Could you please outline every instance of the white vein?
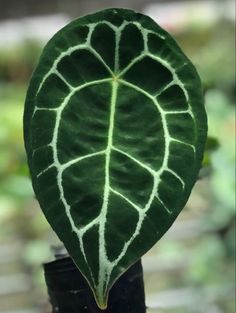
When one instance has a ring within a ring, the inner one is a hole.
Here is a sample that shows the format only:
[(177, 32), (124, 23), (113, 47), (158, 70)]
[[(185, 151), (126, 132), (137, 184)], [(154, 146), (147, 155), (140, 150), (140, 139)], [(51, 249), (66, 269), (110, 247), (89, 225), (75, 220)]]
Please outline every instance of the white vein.
[[(169, 70), (172, 74), (173, 79), (170, 83), (163, 87), (163, 89), (159, 91), (155, 94), (155, 98), (156, 97), (162, 94), (165, 90), (174, 85), (176, 85), (180, 87), (184, 94), (187, 103), (189, 108), (189, 113), (193, 119), (194, 123), (195, 122), (194, 115), (192, 111), (192, 109), (189, 102), (189, 96), (187, 91), (183, 83), (179, 78), (176, 72), (176, 69), (173, 68), (170, 63), (163, 59), (157, 56), (147, 52), (143, 52), (131, 62), (120, 73), (119, 76), (120, 77), (124, 76), (134, 65), (146, 57), (149, 57), (157, 61)], [(187, 65), (186, 64), (185, 62), (182, 66), (183, 66)]]
[(134, 208), (139, 212), (137, 213), (142, 213), (143, 209), (141, 208), (129, 199), (126, 197), (121, 193), (114, 189), (115, 188), (110, 187), (111, 192), (115, 194), (126, 201), (128, 203)]
[(135, 162), (139, 165), (144, 168), (154, 176), (156, 175), (156, 171), (149, 166), (144, 163), (140, 161), (136, 158), (132, 156), (128, 153), (114, 146), (112, 148), (113, 150), (118, 152), (124, 155)]
[(89, 30), (86, 40), (86, 44), (88, 47), (91, 46), (91, 39), (93, 32), (98, 24), (97, 23), (93, 23), (89, 25)]
[(174, 111), (170, 110), (171, 111), (165, 111), (165, 115), (168, 115), (171, 114), (169, 115), (174, 114), (180, 114), (189, 113), (187, 114), (191, 115), (191, 111), (188, 109), (184, 109), (186, 110), (178, 110)]
[(37, 111), (50, 111), (55, 112), (59, 109), (57, 108), (51, 108), (41, 107), (35, 106), (34, 110), (32, 114), (32, 119), (34, 117)]
[(112, 84), (112, 92), (110, 112), (109, 128), (108, 133), (108, 137), (107, 146), (105, 154), (105, 182), (103, 198), (103, 202), (100, 215), (99, 232), (99, 271), (98, 288), (99, 292), (98, 297), (102, 301), (104, 293), (104, 283), (107, 278), (107, 268), (103, 266), (104, 262), (108, 264), (108, 259), (106, 254), (105, 231), (106, 218), (108, 207), (110, 188), (110, 161), (112, 148), (113, 136), (114, 127), (115, 109), (117, 98), (118, 82), (114, 80)]
[[(36, 94), (37, 95), (40, 91), (44, 83), (50, 75), (54, 74), (58, 75), (59, 72), (57, 68), (58, 63), (66, 56), (69, 56), (72, 52), (80, 50), (87, 50), (93, 53), (97, 58), (104, 66), (111, 75), (113, 75), (113, 73), (111, 69), (110, 68), (101, 57), (93, 48), (83, 44), (84, 45), (80, 45), (72, 47), (71, 47), (66, 51), (62, 53), (59, 56), (54, 62), (51, 68), (45, 75), (40, 84)], [(68, 85), (69, 85), (71, 90), (72, 90), (76, 89), (67, 82), (65, 83)], [(64, 77), (62, 81), (66, 81)], [(62, 74), (59, 76), (62, 77)]]
[(34, 157), (35, 153), (36, 153), (42, 149), (47, 147), (51, 147), (51, 143), (45, 145), (43, 145), (36, 148), (32, 150), (32, 159)]
[(189, 147), (193, 150), (194, 154), (196, 151), (196, 149), (194, 145), (187, 143), (176, 138), (171, 137), (170, 141), (172, 142), (176, 142), (184, 145)]
[(158, 191), (155, 196), (162, 205), (166, 211), (170, 214), (174, 213), (170, 210), (169, 209), (165, 204), (160, 197)]
[[(173, 68), (169, 62), (161, 58), (146, 51), (146, 48), (145, 51), (135, 58), (120, 72), (118, 77), (120, 77), (120, 78), (126, 74), (134, 65), (146, 57), (149, 57), (157, 61), (165, 67), (171, 72), (173, 78), (171, 82), (164, 86), (162, 90), (158, 91), (155, 95), (155, 97), (159, 96), (160, 95), (167, 89), (174, 85), (176, 85), (180, 87), (184, 94), (188, 107), (189, 113), (193, 119), (193, 120), (195, 124), (195, 120), (193, 112), (189, 102), (189, 96), (187, 91), (183, 83), (179, 78), (176, 72), (176, 69)], [(188, 63), (184, 63), (178, 68), (185, 66)]]
[(36, 93), (36, 97), (40, 91), (44, 83), (50, 75), (58, 73), (57, 68), (58, 63), (66, 56), (70, 55), (73, 52), (78, 50), (87, 49), (88, 47), (88, 46), (84, 44), (80, 44), (69, 48), (65, 51), (62, 52), (54, 61), (50, 69), (44, 76), (39, 85), (38, 89)]
[(50, 169), (56, 165), (54, 163), (50, 165), (39, 173), (38, 173), (36, 177), (38, 178), (45, 173)]
[(56, 74), (64, 83), (69, 89), (70, 91), (73, 90), (73, 87), (64, 77), (57, 69), (55, 69), (54, 74)]
[(176, 177), (180, 182), (182, 186), (182, 189), (186, 188), (185, 187), (185, 183), (181, 177), (174, 171), (172, 169), (169, 168), (165, 170), (170, 173)]
[(119, 45), (121, 37), (121, 31), (122, 30), (118, 29), (116, 34), (115, 41), (115, 63), (114, 72), (116, 76), (119, 71), (120, 66), (119, 55)]
[(61, 170), (63, 171), (74, 164), (79, 163), (79, 162), (84, 160), (85, 159), (90, 158), (96, 156), (105, 154), (105, 150), (103, 150), (101, 151), (95, 152), (93, 153), (78, 157), (79, 158), (75, 158), (65, 163), (60, 166)]
[(159, 96), (164, 92), (171, 87), (175, 85), (178, 85), (175, 80), (173, 80), (165, 86), (154, 95), (154, 97), (158, 97)]

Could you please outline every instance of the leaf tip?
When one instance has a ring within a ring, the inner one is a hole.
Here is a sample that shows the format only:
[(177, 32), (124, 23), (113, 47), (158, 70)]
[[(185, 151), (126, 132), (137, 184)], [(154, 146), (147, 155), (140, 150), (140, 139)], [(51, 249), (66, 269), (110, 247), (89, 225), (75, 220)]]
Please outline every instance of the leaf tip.
[(94, 291), (94, 296), (96, 303), (99, 308), (100, 309), (102, 310), (106, 310), (108, 306), (108, 294), (104, 293), (99, 293), (101, 292), (95, 293)]
[(101, 310), (106, 310), (108, 305), (108, 299), (109, 298), (105, 297), (101, 299), (95, 298), (96, 300), (96, 302), (98, 306)]

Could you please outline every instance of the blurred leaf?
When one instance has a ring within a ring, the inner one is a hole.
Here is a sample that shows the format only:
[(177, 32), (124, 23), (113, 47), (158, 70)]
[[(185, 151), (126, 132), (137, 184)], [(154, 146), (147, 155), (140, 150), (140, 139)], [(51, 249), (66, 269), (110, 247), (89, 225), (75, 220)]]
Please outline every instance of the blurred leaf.
[(198, 28), (194, 33), (187, 30), (183, 33), (179, 35), (178, 39), (181, 43), (188, 56), (192, 59), (197, 68), (205, 86), (217, 87), (229, 91), (234, 88), (235, 72), (235, 28), (234, 23), (221, 20), (217, 24), (207, 28), (200, 29)]
[(206, 95), (206, 107), (208, 115), (209, 136), (214, 136), (220, 143), (219, 148), (212, 153), (211, 159), (212, 169), (213, 169), (210, 184), (211, 197), (208, 198), (211, 202), (211, 211), (209, 212), (210, 216), (206, 220), (207, 224), (212, 227), (220, 228), (229, 223), (235, 214), (235, 134), (235, 111), (225, 94), (218, 90), (209, 90)]
[(33, 191), (30, 179), (26, 177), (20, 176), (9, 176), (11, 177), (7, 177), (1, 185), (1, 193), (9, 195), (16, 198), (26, 198), (33, 197), (34, 194)]
[[(222, 244), (220, 240), (216, 237), (214, 235), (210, 236), (208, 236), (199, 241), (198, 245), (192, 249), (191, 254), (192, 256), (190, 260), (190, 265), (188, 271), (189, 278), (197, 283), (197, 284), (212, 283), (216, 281), (220, 281), (223, 279), (221, 271), (221, 267), (224, 259), (224, 251), (222, 248)], [(224, 277), (225, 280), (229, 278)]]
[(226, 244), (228, 249), (229, 257), (234, 260), (235, 260), (236, 251), (235, 240), (236, 229), (235, 226), (235, 218), (234, 220), (234, 224), (231, 226), (226, 235)]
[(207, 139), (205, 149), (208, 152), (212, 152), (219, 148), (220, 145), (218, 139), (214, 137), (209, 136)]
[(214, 137), (208, 137), (206, 143), (205, 147), (204, 156), (202, 164), (204, 167), (212, 165), (211, 164), (211, 157), (212, 153), (216, 151), (219, 148), (220, 144), (218, 139)]
[(28, 264), (34, 265), (39, 265), (41, 266), (43, 262), (45, 262), (51, 258), (52, 258), (52, 254), (50, 251), (50, 249), (47, 242), (44, 242), (40, 240), (34, 240), (30, 242), (29, 241), (26, 248), (24, 252), (24, 258)]

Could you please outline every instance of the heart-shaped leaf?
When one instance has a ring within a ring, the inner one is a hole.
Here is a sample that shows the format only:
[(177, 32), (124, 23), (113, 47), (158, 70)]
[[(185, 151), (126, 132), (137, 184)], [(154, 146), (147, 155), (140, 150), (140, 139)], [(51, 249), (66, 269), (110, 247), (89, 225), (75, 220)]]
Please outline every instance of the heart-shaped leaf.
[(192, 64), (169, 35), (147, 16), (123, 9), (109, 9), (73, 21), (54, 36), (47, 45), (43, 52), (38, 65), (33, 75), (27, 95), (24, 118), (24, 130), (26, 150), (35, 193), (43, 211), (52, 227), (64, 243), (74, 261), (87, 280), (94, 293), (98, 305), (102, 308), (106, 307), (109, 290), (117, 278), (153, 246), (168, 229), (184, 206), (195, 183), (202, 159), (207, 127), (200, 80)]

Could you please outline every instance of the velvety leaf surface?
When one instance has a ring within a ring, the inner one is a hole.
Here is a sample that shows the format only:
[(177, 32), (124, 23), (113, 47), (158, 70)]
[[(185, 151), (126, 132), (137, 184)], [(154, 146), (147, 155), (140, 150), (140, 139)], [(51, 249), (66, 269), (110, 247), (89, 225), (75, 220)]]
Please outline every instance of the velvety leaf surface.
[(43, 211), (52, 227), (64, 243), (70, 254), (92, 288), (98, 304), (102, 308), (106, 307), (109, 290), (118, 277), (156, 243), (168, 229), (184, 206), (195, 183), (201, 162), (206, 135), (206, 119), (202, 96), (200, 80), (193, 66), (171, 37), (147, 16), (123, 9), (109, 9), (73, 21), (54, 36), (44, 49), (38, 65), (33, 75), (27, 95), (24, 118), (24, 130), (26, 150), (35, 193)]

